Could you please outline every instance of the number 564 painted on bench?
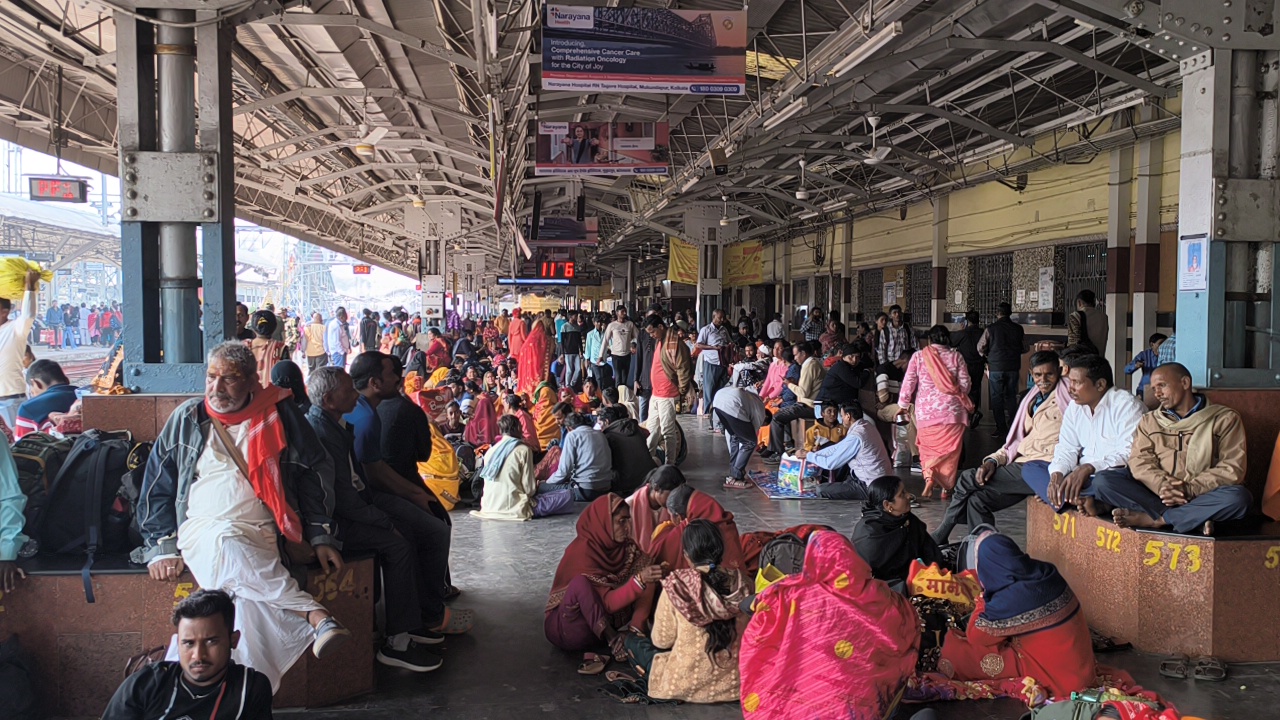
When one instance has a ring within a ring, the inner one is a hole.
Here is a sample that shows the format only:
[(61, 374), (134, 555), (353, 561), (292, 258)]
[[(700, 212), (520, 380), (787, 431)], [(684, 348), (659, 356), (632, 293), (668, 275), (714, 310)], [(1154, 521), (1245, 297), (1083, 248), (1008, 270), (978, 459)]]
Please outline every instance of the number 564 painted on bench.
[(1148, 540), (1145, 547), (1144, 563), (1148, 566), (1154, 566), (1161, 563), (1164, 555), (1163, 549), (1167, 548), (1170, 554), (1169, 570), (1178, 570), (1180, 560), (1185, 555), (1185, 561), (1182, 566), (1190, 573), (1198, 572), (1202, 566), (1200, 546), (1192, 544), (1184, 544), (1154, 540)]

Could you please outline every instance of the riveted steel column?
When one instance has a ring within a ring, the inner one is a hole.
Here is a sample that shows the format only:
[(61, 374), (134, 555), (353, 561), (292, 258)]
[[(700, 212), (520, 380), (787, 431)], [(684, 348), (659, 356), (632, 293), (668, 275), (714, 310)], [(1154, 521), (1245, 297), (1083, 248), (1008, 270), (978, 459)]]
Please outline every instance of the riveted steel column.
[[(216, 151), (217, 202), (216, 217), (201, 225), (204, 302), (204, 342), (207, 349), (235, 336), (235, 175), (231, 83), (233, 27), (209, 23), (198, 27), (196, 41), (199, 75), (199, 138), (201, 150), (205, 152)], [(211, 19), (216, 13), (201, 10), (196, 16), (201, 20)]]
[[(165, 364), (200, 362), (202, 354), (199, 326), (199, 307), (196, 241), (196, 227), (193, 223), (161, 222), (159, 228), (161, 315)], [(159, 150), (163, 152), (192, 152), (196, 151), (195, 104), (195, 32), (191, 29), (161, 24), (157, 31), (156, 58), (158, 77)], [(195, 18), (194, 12), (179, 10), (158, 10), (158, 19), (174, 22), (192, 22)]]
[(946, 311), (947, 303), (947, 273), (948, 257), (947, 244), (949, 233), (949, 195), (942, 195), (934, 200), (933, 209), (933, 227), (931, 260), (933, 285), (931, 297), (931, 311), (930, 324), (947, 323)]

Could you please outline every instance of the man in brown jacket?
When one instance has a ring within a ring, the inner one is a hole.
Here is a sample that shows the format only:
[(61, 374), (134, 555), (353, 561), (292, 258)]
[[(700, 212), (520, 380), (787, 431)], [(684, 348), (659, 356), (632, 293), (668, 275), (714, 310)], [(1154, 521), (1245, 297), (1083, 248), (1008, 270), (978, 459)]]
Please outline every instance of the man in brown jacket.
[(1112, 507), (1112, 517), (1119, 526), (1145, 528), (1169, 528), (1178, 533), (1191, 533), (1203, 527), (1208, 535), (1214, 521), (1243, 519), (1253, 499), (1243, 484), (1246, 470), (1246, 435), (1241, 418), (1233, 409), (1210, 403), (1204, 395), (1193, 392), (1190, 374), (1182, 364), (1174, 363), (1159, 366), (1152, 375), (1150, 386), (1161, 406), (1142, 417), (1134, 437), (1127, 471), (1095, 474), (1091, 488), (1100, 512)]
[(658, 448), (662, 447), (667, 463), (674, 463), (679, 454), (680, 432), (677, 420), (677, 403), (688, 391), (692, 382), (693, 367), (690, 352), (686, 344), (681, 341), (676, 330), (665, 325), (661, 315), (653, 314), (646, 319), (644, 325), (645, 332), (657, 343), (655, 353), (657, 361), (650, 364), (650, 379), (652, 388), (647, 423), (649, 434), (648, 446), (656, 461), (662, 462), (657, 453)]

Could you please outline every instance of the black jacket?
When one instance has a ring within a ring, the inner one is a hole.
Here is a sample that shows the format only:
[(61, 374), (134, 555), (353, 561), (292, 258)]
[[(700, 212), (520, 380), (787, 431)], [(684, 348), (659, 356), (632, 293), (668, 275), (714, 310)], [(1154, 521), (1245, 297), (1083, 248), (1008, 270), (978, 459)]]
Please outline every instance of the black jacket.
[(865, 387), (874, 388), (874, 379), (868, 371), (856, 368), (845, 361), (839, 360), (827, 370), (818, 391), (816, 399), (818, 404), (825, 405), (833, 404), (839, 407), (847, 405), (860, 405), (860, 391)]
[(632, 363), (635, 376), (632, 382), (640, 387), (638, 394), (646, 396), (652, 394), (651, 369), (654, 358), (656, 343), (645, 330), (638, 333), (637, 344), (636, 362)]
[(103, 720), (150, 720), (154, 718), (196, 718), (214, 720), (270, 720), (272, 716), (272, 690), (270, 682), (265, 675), (251, 668), (233, 663), (229, 666), (224, 681), (226, 691), (209, 693), (197, 698), (181, 687), (182, 668), (178, 662), (161, 662), (147, 666), (127, 678), (117, 689), (102, 716)]
[(980, 367), (985, 364), (985, 359), (978, 350), (978, 344), (983, 334), (983, 330), (976, 326), (967, 326), (962, 330), (952, 333), (952, 345), (962, 356), (966, 365), (970, 367)]
[(330, 417), (318, 406), (312, 406), (305, 416), (334, 462), (334, 518), (338, 526), (339, 538), (345, 523), (354, 522), (394, 529), (394, 525), (387, 514), (372, 504), (374, 492), (353, 469), (361, 467), (354, 455), (354, 434), (350, 427), (341, 425)]
[(628, 419), (612, 423), (605, 429), (604, 434), (610, 448), (613, 466), (616, 476), (610, 491), (626, 497), (643, 485), (647, 474), (656, 467), (647, 447), (647, 439), (636, 420)]
[(861, 521), (855, 529), (852, 539), (855, 549), (871, 568), (873, 577), (890, 583), (895, 589), (899, 587), (896, 583), (905, 583), (912, 560), (919, 559), (926, 565), (935, 562), (942, 563), (942, 556), (925, 523), (912, 513), (899, 517), (891, 516), (879, 509), (865, 510)]
[(362, 318), (359, 328), (361, 343), (365, 351), (376, 350), (379, 348), (379, 326), (377, 321), (370, 317)]
[(987, 339), (986, 350), (987, 361), (991, 370), (996, 372), (1021, 370), (1021, 357), (1026, 348), (1023, 327), (1006, 317), (998, 319), (987, 327), (984, 333)]

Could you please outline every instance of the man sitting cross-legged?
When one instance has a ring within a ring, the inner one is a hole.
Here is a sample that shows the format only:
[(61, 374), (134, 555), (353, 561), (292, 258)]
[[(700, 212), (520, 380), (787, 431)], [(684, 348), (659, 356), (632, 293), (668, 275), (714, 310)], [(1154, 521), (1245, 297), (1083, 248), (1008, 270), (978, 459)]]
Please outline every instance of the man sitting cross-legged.
[(432, 606), (425, 580), (432, 571), (439, 574), (443, 559), (433, 536), (415, 532), (415, 523), (396, 520), (400, 516), (412, 516), (425, 512), (404, 498), (375, 490), (363, 481), (363, 469), (356, 463), (354, 434), (342, 417), (355, 408), (359, 395), (349, 374), (342, 368), (332, 366), (317, 369), (309, 379), (308, 394), (312, 403), (306, 418), (334, 460), (335, 521), (345, 552), (371, 552), (376, 555), (381, 572), (385, 613), (385, 632), (387, 639), (376, 655), (381, 664), (427, 673), (443, 664), (440, 658), (426, 651), (421, 645), (442, 643), (443, 635), (427, 628), (442, 621), (442, 609)]
[(971, 530), (981, 524), (994, 525), (996, 512), (1013, 506), (1035, 493), (1023, 479), (1023, 467), (1030, 462), (1048, 463), (1053, 459), (1063, 421), (1063, 414), (1071, 405), (1068, 382), (1063, 379), (1059, 356), (1051, 351), (1040, 351), (1032, 356), (1030, 363), (1035, 392), (1028, 393), (1017, 410), (1004, 445), (986, 458), (978, 468), (966, 470), (961, 474), (952, 499), (941, 522), (932, 535), (937, 544), (946, 544), (955, 525), (963, 519)]
[(1146, 408), (1129, 393), (1114, 387), (1112, 368), (1107, 360), (1097, 355), (1083, 355), (1071, 361), (1068, 376), (1070, 394), (1074, 402), (1064, 413), (1062, 426), (1052, 462), (1032, 461), (1023, 465), (1023, 481), (1058, 513), (1070, 505), (1089, 511), (1092, 507), (1083, 501), (1093, 496), (1093, 485), (1109, 475), (1125, 474), (1135, 430)]
[(842, 472), (847, 470), (848, 476), (841, 481), (819, 485), (817, 491), (820, 497), (828, 499), (866, 501), (868, 497), (866, 486), (879, 477), (892, 474), (892, 467), (882, 438), (872, 421), (865, 417), (860, 405), (850, 404), (841, 408), (841, 420), (846, 430), (845, 436), (838, 442), (810, 452), (800, 451), (797, 456), (825, 470)]
[(103, 720), (150, 720), (154, 718), (208, 718), (212, 720), (270, 720), (272, 716), (272, 692), (270, 683), (262, 673), (234, 662), (230, 656), (239, 643), (241, 633), (235, 630), (235, 604), (231, 597), (221, 590), (198, 590), (177, 604), (172, 614), (178, 645), (178, 662), (154, 662), (130, 676), (118, 687), (102, 716)]
[(282, 677), (311, 643), (318, 658), (326, 655), (349, 634), (310, 594), (302, 590), (281, 561), (278, 539), (280, 534), (296, 548), (308, 542), (323, 570), (334, 573), (343, 567), (333, 533), (333, 463), (286, 389), (260, 386), (255, 355), (242, 342), (230, 341), (215, 347), (208, 355), (205, 396), (185, 402), (171, 414), (154, 445), (146, 466), (137, 512), (144, 545), (141, 558), (153, 579), (175, 582), (187, 565), (201, 588), (226, 590), (235, 597), (243, 637), (234, 657), (265, 675), (276, 690)]
[(1246, 437), (1242, 419), (1233, 409), (1209, 402), (1205, 396), (1194, 392), (1189, 371), (1178, 362), (1159, 366), (1150, 376), (1150, 388), (1161, 406), (1141, 417), (1126, 472), (1096, 478), (1092, 489), (1097, 512), (1111, 511), (1117, 525), (1152, 529), (1172, 526), (1173, 533), (1189, 533), (1201, 528), (1210, 535), (1214, 521), (1243, 519), (1253, 499), (1243, 484), (1246, 468)]

